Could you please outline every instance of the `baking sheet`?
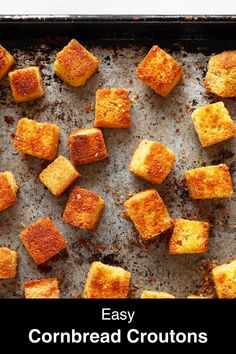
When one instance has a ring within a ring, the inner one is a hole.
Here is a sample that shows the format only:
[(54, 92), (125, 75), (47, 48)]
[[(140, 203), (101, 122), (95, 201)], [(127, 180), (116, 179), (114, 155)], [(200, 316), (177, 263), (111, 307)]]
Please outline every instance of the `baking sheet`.
[[(203, 86), (203, 81), (209, 56), (206, 48), (195, 49), (193, 54), (179, 43), (161, 45), (183, 65), (185, 73), (183, 80), (167, 98), (160, 97), (135, 77), (135, 68), (148, 50), (146, 46), (124, 43), (116, 46), (107, 44), (98, 45), (88, 42), (83, 42), (101, 61), (99, 73), (95, 74), (84, 87), (76, 88), (69, 87), (53, 75), (53, 63), (56, 52), (71, 38), (63, 38), (52, 46), (50, 41), (43, 39), (33, 43), (8, 41), (2, 44), (11, 50), (17, 62), (17, 67), (32, 65), (39, 65), (42, 72), (46, 93), (41, 100), (17, 105), (13, 101), (7, 78), (0, 82), (0, 171), (13, 170), (20, 187), (17, 204), (0, 214), (0, 244), (18, 251), (20, 262), (16, 280), (0, 280), (0, 297), (23, 297), (23, 282), (44, 277), (57, 277), (60, 281), (61, 297), (81, 297), (87, 273), (92, 261), (99, 260), (110, 265), (118, 265), (127, 269), (132, 273), (132, 282), (131, 297), (139, 297), (142, 289), (167, 291), (178, 297), (184, 297), (192, 293), (214, 294), (208, 275), (212, 264), (230, 261), (236, 254), (235, 219), (235, 195), (229, 200), (201, 201), (193, 201), (189, 198), (183, 179), (183, 170), (223, 162), (229, 165), (235, 186), (236, 177), (235, 148), (235, 138), (206, 149), (202, 149), (191, 122), (191, 112), (198, 106), (219, 101), (217, 97), (207, 92)], [(53, 196), (39, 180), (38, 175), (47, 164), (43, 161), (32, 157), (26, 157), (14, 151), (12, 145), (14, 132), (19, 118), (26, 117), (45, 122), (52, 122), (59, 125), (61, 130), (59, 153), (69, 158), (66, 138), (72, 129), (80, 127), (92, 127), (94, 119), (95, 90), (102, 87), (125, 87), (129, 89), (132, 102), (132, 128), (128, 130), (103, 130), (110, 159), (78, 167), (82, 176), (76, 184), (100, 194), (106, 201), (106, 207), (99, 226), (96, 232), (89, 232), (63, 224), (61, 217), (69, 194), (69, 190), (59, 199)], [(167, 234), (144, 246), (133, 226), (124, 213), (123, 203), (129, 195), (153, 186), (131, 174), (127, 170), (132, 152), (142, 138), (156, 140), (165, 144), (176, 153), (177, 158), (173, 171), (163, 184), (156, 187), (163, 198), (172, 217), (205, 220), (211, 222), (211, 229), (208, 254), (170, 256), (167, 249), (169, 237)], [(37, 267), (19, 240), (19, 235), (22, 229), (43, 216), (50, 216), (67, 240), (69, 247), (42, 266)], [(225, 99), (224, 101), (233, 119), (236, 119), (235, 99)]]

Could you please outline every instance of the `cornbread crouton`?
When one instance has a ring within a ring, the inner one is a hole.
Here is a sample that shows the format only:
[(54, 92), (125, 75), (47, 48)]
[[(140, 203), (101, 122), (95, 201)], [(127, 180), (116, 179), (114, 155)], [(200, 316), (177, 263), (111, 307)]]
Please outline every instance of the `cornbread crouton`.
[(26, 118), (21, 118), (18, 123), (14, 139), (14, 146), (17, 151), (43, 159), (48, 160), (53, 160), (57, 157), (59, 138), (59, 133), (60, 131), (58, 126), (54, 124), (42, 123)]
[(58, 280), (55, 278), (46, 278), (48, 279), (43, 279), (35, 280), (27, 282), (24, 283), (25, 297), (25, 298), (32, 299), (37, 299), (56, 298), (60, 298), (60, 296), (58, 284)]
[(56, 56), (56, 60), (54, 64), (54, 70), (56, 75), (66, 83), (72, 86), (76, 86), (77, 87), (85, 84), (88, 79), (98, 70), (99, 64), (99, 60), (95, 57), (76, 40), (72, 39)]
[(107, 158), (107, 153), (103, 135), (100, 129), (92, 128), (86, 128), (82, 129), (77, 129), (71, 133), (68, 139), (68, 143), (70, 152), (70, 156), (71, 160), (74, 165), (85, 164), (95, 162)]
[(169, 215), (163, 201), (158, 193), (155, 189), (150, 189), (136, 194), (126, 201), (124, 205), (127, 209), (127, 212), (130, 218), (133, 222), (138, 230), (143, 240), (145, 241), (155, 237), (171, 228), (173, 224), (172, 220)]
[(15, 102), (18, 103), (25, 102), (41, 98), (44, 94), (43, 84), (40, 72), (38, 67), (32, 67), (29, 67), (12, 71), (9, 74), (9, 79), (12, 92)]
[(17, 200), (17, 196), (18, 186), (16, 182), (15, 178), (12, 172), (7, 171), (5, 172), (1, 172), (0, 175), (0, 212), (10, 207), (15, 204)]
[(174, 223), (174, 227), (172, 237), (171, 235), (169, 246), (169, 250), (170, 254), (175, 254), (196, 253), (201, 253), (206, 252), (208, 248), (209, 226), (208, 222), (203, 222), (181, 219), (176, 219)]
[(15, 59), (13, 57), (5, 48), (0, 45), (0, 80), (5, 76), (10, 69), (15, 63)]
[(52, 257), (58, 253), (68, 245), (66, 241), (54, 224), (48, 217), (43, 217), (45, 218), (40, 219), (21, 232), (20, 239), (33, 259), (37, 265), (39, 265), (45, 262)]
[(16, 276), (17, 268), (17, 253), (16, 251), (12, 251), (9, 249), (5, 247), (0, 247), (0, 279), (4, 279), (13, 278)]
[(96, 193), (79, 187), (75, 187), (72, 191), (69, 198), (68, 202), (64, 211), (63, 220), (64, 222), (80, 228), (90, 230), (92, 231), (96, 229), (100, 221), (101, 216), (105, 205), (105, 201)]
[(205, 106), (201, 107), (195, 110), (192, 114), (192, 118), (195, 129), (197, 133), (202, 146), (205, 147), (221, 142), (232, 137), (236, 134), (236, 127), (233, 121), (230, 116), (228, 111), (225, 107), (223, 102), (218, 102)]
[(141, 295), (141, 298), (144, 299), (162, 299), (166, 298), (167, 300), (167, 298), (171, 299), (175, 298), (174, 296), (166, 292), (160, 292), (144, 290)]
[(231, 50), (229, 51), (225, 51), (219, 54), (212, 56), (209, 61), (208, 66), (208, 70), (205, 79), (205, 86), (208, 90), (217, 95), (224, 98), (231, 97), (236, 97), (236, 50)]
[(219, 265), (221, 266), (216, 266), (212, 271), (213, 279), (217, 293), (218, 297), (221, 298), (236, 298), (236, 260), (235, 260), (230, 263)]
[(96, 109), (95, 122), (93, 126), (103, 128), (130, 128), (131, 124), (130, 110), (130, 106), (129, 91), (123, 88), (113, 88), (109, 89), (101, 89), (97, 90), (96, 95)]
[(162, 183), (170, 172), (174, 164), (176, 158), (174, 153), (164, 145), (160, 143), (146, 140), (142, 140), (137, 148), (134, 152), (130, 164), (129, 171), (135, 174), (135, 175), (153, 183), (160, 184)]
[(233, 192), (232, 182), (228, 166), (225, 164), (220, 164), (215, 166), (207, 166), (185, 171), (185, 176), (187, 185), (190, 195), (192, 199), (204, 199), (225, 198), (229, 198), (232, 196)]
[(128, 293), (131, 276), (129, 272), (120, 267), (117, 267), (106, 265), (101, 262), (93, 262), (88, 273), (85, 287), (84, 292), (84, 298), (126, 298)]
[(51, 193), (58, 197), (62, 195), (66, 189), (70, 187), (79, 177), (80, 175), (75, 169), (69, 160), (62, 156), (60, 156), (55, 160), (43, 170), (39, 176), (40, 179), (45, 186), (49, 189)]
[(168, 95), (179, 82), (183, 75), (183, 70), (180, 64), (168, 54), (163, 50), (156, 45), (154, 45), (146, 56), (143, 60), (139, 65), (136, 71), (138, 78), (142, 80), (146, 84), (151, 87), (154, 91), (164, 97), (168, 96)]

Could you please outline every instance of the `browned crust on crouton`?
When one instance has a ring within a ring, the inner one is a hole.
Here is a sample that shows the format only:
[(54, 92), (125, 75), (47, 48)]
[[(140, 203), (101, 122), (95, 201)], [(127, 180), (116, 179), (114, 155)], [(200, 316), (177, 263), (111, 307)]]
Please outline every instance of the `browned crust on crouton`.
[(141, 298), (144, 299), (163, 299), (163, 298), (167, 299), (167, 298), (171, 299), (175, 298), (174, 296), (166, 292), (159, 291), (155, 291), (143, 290), (142, 295), (141, 293)]
[(96, 193), (79, 187), (75, 187), (71, 193), (63, 215), (63, 220), (64, 222), (80, 228), (90, 230), (92, 231), (96, 229), (100, 221), (101, 216), (105, 205), (105, 201)]
[(174, 222), (174, 227), (172, 235), (170, 239), (169, 248), (169, 253), (172, 254), (197, 253), (203, 253), (208, 250), (209, 224), (206, 222), (201, 222), (193, 220), (177, 219)]
[(9, 73), (10, 84), (12, 89), (13, 95), (16, 102), (22, 102), (39, 98), (44, 95), (44, 90), (42, 84), (42, 79), (38, 67), (26, 67), (28, 68), (18, 69), (13, 71)]
[(13, 57), (5, 48), (0, 45), (0, 79), (2, 79), (4, 75), (8, 72), (15, 62), (15, 61)]
[(26, 154), (30, 155), (50, 161), (55, 159), (57, 155), (58, 150), (59, 136), (59, 128), (54, 124), (42, 123), (32, 120), (26, 118), (22, 118), (18, 123), (14, 139), (14, 146), (16, 150)]
[(101, 89), (97, 90), (96, 95), (96, 114), (94, 127), (114, 128), (130, 128), (131, 124), (130, 110), (130, 106), (129, 91), (123, 88), (112, 88), (110, 89)]
[(150, 176), (153, 183), (162, 183), (163, 181), (167, 176), (170, 172), (175, 162), (176, 158), (174, 153), (169, 149), (160, 143), (157, 142), (151, 146), (149, 153), (146, 158), (147, 174)]
[(138, 66), (136, 73), (138, 77), (158, 93), (164, 97), (168, 95), (171, 90), (175, 87), (182, 77), (183, 73), (183, 70), (180, 64), (167, 53), (156, 45), (154, 45), (143, 60)]
[(236, 298), (236, 281), (235, 283), (236, 275), (236, 259), (232, 261), (233, 262), (223, 264), (219, 266), (214, 267), (212, 271), (213, 280), (214, 282), (218, 297), (221, 298)]
[(52, 257), (58, 253), (67, 246), (67, 242), (51, 220), (47, 217), (40, 219), (21, 232), (20, 239), (23, 243), (27, 250), (34, 260), (37, 265), (41, 264), (45, 262)]
[(166, 231), (172, 227), (173, 223), (172, 219), (170, 217), (163, 201), (158, 193), (155, 189), (151, 189), (136, 194), (125, 202), (125, 206), (127, 209), (128, 214), (130, 218), (134, 223), (140, 234), (143, 240), (145, 241), (157, 236), (163, 232)]
[(118, 267), (110, 266), (104, 264), (100, 262), (93, 262), (91, 266), (88, 274), (84, 292), (84, 298), (126, 298), (128, 293), (131, 274), (127, 271), (122, 268)]
[(28, 298), (60, 298), (60, 295), (58, 285), (58, 280), (55, 278), (48, 278), (46, 279), (41, 279), (29, 281), (24, 283), (25, 297)]
[(105, 159), (108, 155), (107, 154), (106, 148), (103, 136), (101, 130), (94, 128), (89, 129), (92, 133), (87, 134), (88, 129), (78, 129), (72, 132), (68, 139), (68, 143), (70, 151), (70, 157), (73, 164), (75, 165), (91, 163)]
[(202, 199), (225, 198), (230, 198), (233, 193), (232, 181), (229, 170), (228, 165), (224, 164), (213, 166), (209, 166), (198, 168), (191, 170), (185, 171), (185, 176), (188, 189), (192, 199)]
[(0, 212), (10, 207), (15, 204), (17, 200), (17, 196), (15, 191), (9, 182), (9, 181), (4, 173), (0, 173)]
[(17, 253), (16, 251), (12, 251), (6, 247), (0, 247), (0, 279), (4, 279), (13, 278), (16, 276), (17, 266)]

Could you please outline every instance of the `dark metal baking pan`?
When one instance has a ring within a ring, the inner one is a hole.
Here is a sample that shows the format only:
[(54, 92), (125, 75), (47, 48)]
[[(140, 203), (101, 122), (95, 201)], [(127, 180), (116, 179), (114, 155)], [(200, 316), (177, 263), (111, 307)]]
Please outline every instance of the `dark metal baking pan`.
[[(20, 185), (20, 190), (17, 205), (0, 214), (0, 244), (18, 250), (20, 259), (17, 279), (0, 281), (0, 297), (23, 297), (23, 283), (28, 280), (51, 276), (59, 278), (62, 297), (81, 296), (86, 275), (92, 261), (99, 260), (112, 265), (118, 265), (132, 271), (132, 295), (138, 297), (141, 289), (168, 291), (178, 297), (184, 297), (191, 293), (214, 294), (208, 275), (213, 262), (220, 263), (231, 260), (236, 255), (235, 220), (235, 196), (229, 200), (205, 201), (193, 201), (189, 198), (183, 179), (183, 170), (209, 164), (228, 163), (235, 184), (236, 175), (235, 152), (235, 138), (203, 150), (200, 145), (191, 121), (191, 111), (201, 105), (221, 100), (207, 91), (202, 84), (210, 54), (236, 48), (236, 22), (233, 16), (72, 16), (1, 16), (0, 21), (0, 39), (2, 44), (13, 53), (19, 67), (39, 64), (47, 94), (43, 99), (25, 104), (17, 105), (13, 101), (7, 77), (0, 81), (0, 170), (13, 170)], [(66, 138), (73, 128), (93, 126), (95, 91), (101, 87), (114, 87), (119, 86), (129, 88), (132, 101), (132, 128), (128, 130), (103, 130), (110, 159), (78, 168), (82, 176), (77, 184), (99, 193), (106, 201), (105, 213), (96, 232), (91, 233), (63, 224), (61, 217), (70, 191), (57, 200), (40, 182), (37, 176), (46, 165), (43, 161), (30, 157), (22, 159), (12, 146), (12, 139), (18, 119), (25, 117), (58, 124), (61, 130), (60, 154), (68, 157)], [(132, 152), (141, 138), (146, 138), (161, 141), (176, 152), (177, 160), (173, 171), (163, 184), (157, 188), (164, 200), (172, 217), (194, 218), (210, 221), (211, 230), (208, 254), (170, 256), (167, 251), (168, 235), (164, 235), (148, 245), (143, 245), (131, 222), (124, 217), (123, 204), (128, 195), (150, 187), (148, 183), (131, 175), (127, 169)], [(152, 44), (158, 44), (174, 56), (183, 66), (185, 73), (183, 80), (167, 98), (160, 97), (135, 77), (135, 68)], [(100, 71), (90, 79), (87, 84), (79, 88), (73, 88), (66, 85), (53, 74), (53, 63), (56, 53), (74, 36), (101, 60)], [(63, 252), (41, 267), (36, 266), (17, 237), (24, 227), (45, 215), (50, 216), (67, 239), (69, 244), (68, 251)], [(232, 117), (236, 117), (235, 99), (224, 99)]]

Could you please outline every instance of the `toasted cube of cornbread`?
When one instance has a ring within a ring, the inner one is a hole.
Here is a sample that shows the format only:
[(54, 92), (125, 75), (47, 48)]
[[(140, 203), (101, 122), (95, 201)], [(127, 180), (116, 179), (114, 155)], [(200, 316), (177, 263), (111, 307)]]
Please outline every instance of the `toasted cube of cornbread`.
[(29, 67), (12, 71), (9, 74), (9, 79), (12, 92), (15, 102), (19, 103), (33, 100), (41, 98), (44, 94), (44, 90), (43, 85), (42, 78), (38, 67), (32, 67)]
[(99, 60), (94, 56), (86, 49), (76, 40), (72, 39), (67, 46), (64, 47), (56, 56), (56, 60), (54, 64), (54, 70), (57, 76), (61, 79), (66, 83), (72, 86), (76, 86), (77, 87), (85, 84), (88, 79), (98, 70), (99, 64)]
[(43, 170), (39, 176), (40, 179), (50, 191), (53, 194), (58, 197), (62, 195), (64, 191), (68, 188), (78, 179), (80, 175), (75, 169), (69, 160), (62, 156), (60, 156), (55, 160)]
[(236, 127), (233, 121), (230, 116), (228, 111), (225, 107), (223, 102), (218, 102), (205, 106), (201, 107), (195, 110), (192, 114), (192, 118), (195, 129), (197, 133), (202, 146), (205, 147), (221, 142), (232, 137), (236, 134)]
[(208, 66), (208, 70), (205, 79), (205, 86), (208, 90), (217, 95), (224, 98), (231, 97), (236, 97), (236, 50), (231, 50), (229, 51), (225, 51), (219, 54), (212, 56), (209, 61)]
[(112, 88), (110, 89), (98, 89), (96, 93), (96, 105), (95, 110), (96, 108), (95, 122), (93, 126), (103, 128), (130, 128), (131, 124), (130, 110), (130, 106), (129, 91), (123, 88)]
[(175, 254), (196, 253), (201, 253), (206, 252), (208, 248), (209, 226), (208, 222), (203, 222), (181, 219), (176, 219), (174, 223), (174, 227), (172, 235), (170, 239), (169, 250), (170, 254)]
[(162, 299), (167, 298), (171, 299), (175, 298), (174, 296), (166, 292), (160, 292), (144, 290), (141, 295), (141, 298), (144, 299)]
[(17, 151), (43, 159), (48, 160), (53, 160), (57, 157), (59, 138), (59, 133), (60, 131), (58, 126), (54, 124), (42, 123), (26, 118), (21, 118), (18, 123), (14, 139), (14, 146)]
[(45, 218), (40, 219), (22, 231), (20, 235), (20, 239), (23, 243), (29, 253), (37, 265), (39, 265), (45, 262), (52, 257), (58, 253), (67, 246), (67, 242), (51, 220), (47, 217), (43, 217)]
[(134, 152), (129, 166), (129, 171), (135, 174), (135, 175), (153, 183), (160, 184), (162, 183), (170, 172), (174, 164), (176, 158), (174, 153), (169, 149), (161, 143), (145, 140), (141, 140), (141, 141), (137, 148)]
[(16, 251), (12, 251), (8, 248), (4, 247), (0, 247), (0, 279), (4, 279), (13, 278), (16, 276), (17, 268), (17, 253)]
[(120, 267), (106, 265), (101, 262), (93, 262), (88, 273), (84, 291), (84, 298), (126, 298), (128, 293), (131, 276), (130, 272), (127, 271)]
[(218, 297), (221, 298), (236, 298), (236, 260), (233, 260), (231, 263), (223, 264), (219, 266), (214, 267), (212, 271), (213, 279), (217, 293)]
[(0, 80), (5, 76), (10, 69), (15, 63), (15, 59), (13, 57), (5, 48), (0, 45)]
[(143, 60), (139, 65), (136, 71), (137, 76), (146, 84), (151, 87), (154, 91), (164, 97), (168, 96), (168, 95), (179, 82), (183, 75), (183, 70), (180, 64), (168, 54), (163, 50), (156, 45), (154, 45), (146, 56)]
[(80, 228), (90, 230), (92, 231), (96, 229), (100, 221), (101, 216), (105, 205), (105, 201), (96, 193), (79, 187), (75, 187), (71, 193), (63, 215), (63, 220), (64, 222)]
[(157, 191), (154, 189), (149, 189), (136, 194), (126, 201), (124, 205), (127, 209), (127, 212), (130, 218), (133, 222), (138, 230), (143, 240), (145, 241), (157, 236), (163, 232), (171, 228), (173, 223), (164, 204), (164, 203)]
[(220, 164), (215, 166), (207, 166), (185, 171), (185, 176), (187, 185), (190, 195), (192, 199), (204, 199), (225, 198), (229, 198), (232, 196), (233, 192), (232, 182), (228, 166), (225, 164)]
[(74, 165), (85, 164), (95, 162), (107, 158), (107, 153), (103, 135), (100, 129), (94, 128), (86, 128), (82, 129), (77, 129), (71, 133), (68, 139), (68, 143), (70, 152), (70, 156), (71, 160)]
[(55, 278), (46, 278), (48, 279), (43, 279), (35, 280), (27, 282), (24, 283), (25, 297), (26, 298), (31, 299), (35, 299), (40, 298), (38, 299), (49, 298), (60, 298), (60, 296), (58, 284), (58, 280)]
[(16, 182), (15, 178), (12, 172), (7, 171), (5, 172), (1, 172), (0, 175), (0, 212), (10, 207), (15, 204), (17, 200), (17, 196), (18, 186)]

